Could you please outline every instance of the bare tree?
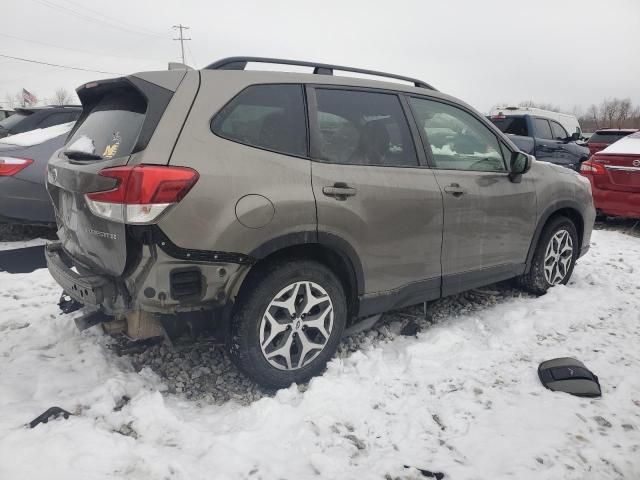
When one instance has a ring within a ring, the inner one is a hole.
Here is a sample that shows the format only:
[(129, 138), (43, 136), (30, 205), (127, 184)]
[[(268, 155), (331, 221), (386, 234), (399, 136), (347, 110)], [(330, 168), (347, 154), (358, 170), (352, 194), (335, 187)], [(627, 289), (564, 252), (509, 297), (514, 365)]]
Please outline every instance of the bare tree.
[(16, 97), (7, 93), (6, 95), (5, 93), (5, 100), (3, 103), (3, 105), (11, 109), (15, 107), (16, 103)]
[(632, 104), (630, 98), (626, 98), (618, 101), (617, 122), (617, 127), (622, 128), (630, 114), (632, 109)]
[(602, 103), (600, 109), (600, 114), (602, 122), (606, 125), (607, 128), (612, 128), (614, 123), (614, 119), (616, 118), (618, 110), (618, 99), (605, 99)]
[(71, 99), (71, 95), (69, 93), (65, 88), (61, 87), (57, 89), (56, 90), (54, 94), (53, 101), (54, 105), (64, 105), (69, 103)]
[(595, 129), (599, 129), (600, 127), (599, 116), (599, 112), (598, 107), (594, 104), (592, 104), (589, 108), (587, 112), (587, 117), (588, 115), (589, 120), (593, 121), (593, 125)]

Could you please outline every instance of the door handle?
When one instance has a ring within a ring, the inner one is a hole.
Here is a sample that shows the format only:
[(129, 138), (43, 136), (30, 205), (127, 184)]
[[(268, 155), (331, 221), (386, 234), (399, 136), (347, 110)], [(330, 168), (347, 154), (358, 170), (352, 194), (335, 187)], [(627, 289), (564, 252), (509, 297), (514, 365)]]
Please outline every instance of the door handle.
[(334, 184), (333, 186), (325, 186), (322, 190), (324, 195), (330, 197), (336, 198), (338, 200), (346, 200), (347, 197), (355, 196), (357, 192), (356, 188), (351, 187), (344, 183), (339, 183)]
[(462, 195), (467, 192), (462, 188), (461, 188), (459, 184), (455, 183), (452, 183), (451, 185), (444, 187), (444, 191), (449, 194), (454, 195), (452, 196), (458, 197)]

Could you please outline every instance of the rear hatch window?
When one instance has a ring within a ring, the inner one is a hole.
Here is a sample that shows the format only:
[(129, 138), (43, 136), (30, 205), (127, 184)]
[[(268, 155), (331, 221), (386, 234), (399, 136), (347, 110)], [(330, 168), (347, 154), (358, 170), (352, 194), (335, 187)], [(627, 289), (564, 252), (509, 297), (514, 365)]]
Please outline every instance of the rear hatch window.
[(108, 93), (90, 108), (67, 143), (66, 153), (69, 158), (77, 157), (81, 160), (101, 159), (128, 156), (136, 150), (136, 145), (145, 119), (146, 101), (139, 93), (129, 89), (121, 88)]

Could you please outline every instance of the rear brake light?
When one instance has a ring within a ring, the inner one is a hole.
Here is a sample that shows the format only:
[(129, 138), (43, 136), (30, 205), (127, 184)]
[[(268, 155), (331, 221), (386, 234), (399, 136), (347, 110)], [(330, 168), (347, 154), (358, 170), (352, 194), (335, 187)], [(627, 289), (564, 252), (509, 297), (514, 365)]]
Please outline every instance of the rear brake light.
[(34, 162), (32, 159), (19, 158), (15, 157), (8, 157), (0, 156), (0, 177), (7, 176), (12, 176), (16, 174)]
[(491, 116), (491, 120), (501, 120), (506, 119), (506, 116), (504, 115), (499, 114), (497, 115), (493, 115)]
[(606, 171), (603, 164), (590, 160), (589, 160), (582, 163), (580, 167), (580, 172), (593, 175), (605, 175)]
[(116, 185), (110, 190), (89, 193), (85, 195), (88, 206), (95, 215), (111, 220), (131, 224), (149, 224), (155, 221), (172, 206), (180, 202), (198, 180), (199, 176), (198, 172), (190, 168), (165, 166), (139, 165), (103, 169), (99, 175), (116, 179)]

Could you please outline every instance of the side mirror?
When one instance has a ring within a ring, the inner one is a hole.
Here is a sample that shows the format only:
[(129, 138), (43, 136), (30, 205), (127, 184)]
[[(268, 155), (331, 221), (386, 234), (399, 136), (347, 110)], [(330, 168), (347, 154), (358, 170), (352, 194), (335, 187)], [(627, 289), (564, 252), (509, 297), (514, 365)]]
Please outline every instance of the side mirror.
[(581, 137), (579, 132), (575, 132), (570, 136), (571, 141), (576, 141), (580, 139), (580, 137)]
[(531, 157), (523, 152), (513, 152), (511, 158), (510, 178), (515, 182), (519, 182), (520, 176), (526, 173), (530, 169), (531, 165)]

